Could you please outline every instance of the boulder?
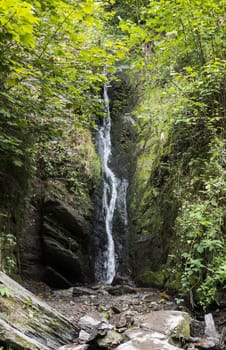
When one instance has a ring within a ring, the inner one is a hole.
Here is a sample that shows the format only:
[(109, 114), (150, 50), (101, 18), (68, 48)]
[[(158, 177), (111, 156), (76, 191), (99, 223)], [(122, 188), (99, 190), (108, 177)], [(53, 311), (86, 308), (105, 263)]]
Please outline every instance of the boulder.
[(139, 328), (137, 327), (132, 328), (126, 331), (125, 334), (128, 340), (126, 343), (120, 345), (115, 349), (120, 350), (150, 350), (148, 349), (157, 350), (174, 350), (183, 349), (172, 343), (176, 340), (183, 339), (187, 339), (189, 335), (190, 315), (184, 312), (174, 311), (170, 311), (158, 311), (150, 313), (144, 315), (138, 320)]
[(109, 330), (114, 327), (110, 325), (107, 320), (104, 319), (100, 314), (96, 312), (92, 312), (82, 317), (79, 322), (79, 325), (81, 329), (79, 335), (79, 340), (82, 342), (89, 342), (93, 340), (99, 336), (102, 336), (106, 334), (108, 330)]
[(55, 350), (61, 346), (72, 342), (78, 335), (78, 329), (59, 313), (37, 297), (2, 272), (0, 272), (0, 282), (5, 291), (4, 295), (0, 295), (0, 326), (1, 342), (6, 345), (9, 345), (16, 349), (39, 350)]
[(169, 338), (173, 338), (177, 339), (184, 338), (189, 338), (190, 334), (190, 328), (191, 318), (189, 314), (185, 312), (178, 311), (172, 310), (166, 310), (162, 311), (156, 311), (145, 315), (141, 318), (140, 322), (142, 328), (161, 333), (165, 335)]

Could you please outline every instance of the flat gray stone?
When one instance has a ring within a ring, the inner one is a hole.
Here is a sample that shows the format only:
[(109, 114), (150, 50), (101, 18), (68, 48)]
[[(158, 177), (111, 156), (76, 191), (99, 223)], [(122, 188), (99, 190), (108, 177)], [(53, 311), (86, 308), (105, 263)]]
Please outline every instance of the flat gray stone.
[(66, 345), (65, 345), (59, 348), (58, 350), (87, 350), (89, 346), (90, 345), (84, 344), (79, 344), (81, 345), (73, 344), (68, 344)]
[(98, 334), (98, 333), (97, 329), (93, 328), (95, 329), (89, 330), (89, 332), (86, 331), (82, 329), (79, 333), (79, 340), (84, 343), (86, 343), (94, 339), (95, 339)]
[(167, 340), (167, 336), (161, 333), (149, 331), (150, 330), (144, 330), (140, 328), (135, 328), (135, 327), (130, 329), (125, 332), (126, 337), (130, 340), (137, 339), (144, 337), (148, 337), (157, 339), (162, 340)]
[(190, 335), (190, 326), (191, 318), (189, 314), (185, 312), (167, 310), (163, 311), (157, 311), (144, 315), (140, 320), (140, 326), (145, 329), (153, 331), (164, 334), (168, 337), (184, 338), (188, 338)]
[(118, 350), (167, 350), (179, 350), (182, 349), (169, 344), (166, 340), (162, 340), (154, 338), (153, 339), (151, 335), (145, 334), (140, 334), (140, 338), (135, 338), (131, 340), (126, 343), (120, 345), (115, 349)]
[(185, 338), (189, 337), (189, 333), (190, 317), (188, 313), (177, 311), (170, 311), (158, 311), (154, 312), (144, 315), (138, 320), (139, 328), (132, 328), (126, 331), (125, 334), (130, 341), (120, 345), (115, 349), (120, 350), (177, 350), (182, 349), (169, 343), (169, 339), (172, 337), (179, 338)]
[(89, 330), (95, 328), (97, 329), (101, 324), (103, 321), (103, 320), (99, 313), (95, 312), (91, 313), (90, 313), (80, 318), (79, 325), (83, 330)]

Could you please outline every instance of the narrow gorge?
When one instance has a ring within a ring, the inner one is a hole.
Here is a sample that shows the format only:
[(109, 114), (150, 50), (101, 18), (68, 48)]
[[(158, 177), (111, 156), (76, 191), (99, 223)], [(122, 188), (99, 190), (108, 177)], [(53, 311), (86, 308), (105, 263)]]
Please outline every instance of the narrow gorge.
[(0, 350), (179, 350), (224, 350), (226, 346), (226, 214), (226, 120), (225, 1), (113, 0), (98, 1), (92, 0), (0, 0)]

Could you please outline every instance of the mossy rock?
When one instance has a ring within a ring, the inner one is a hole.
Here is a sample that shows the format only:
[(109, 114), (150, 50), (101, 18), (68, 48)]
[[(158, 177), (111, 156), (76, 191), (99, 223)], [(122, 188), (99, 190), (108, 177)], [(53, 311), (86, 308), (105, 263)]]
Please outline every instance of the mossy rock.
[(3, 307), (0, 311), (0, 326), (1, 340), (5, 346), (9, 345), (14, 349), (21, 350), (25, 349), (30, 350), (53, 350), (57, 349), (62, 345), (72, 342), (74, 338), (78, 336), (78, 329), (59, 313), (33, 294), (14, 281), (1, 271), (0, 273), (0, 282), (7, 290), (7, 294), (3, 296), (0, 295), (0, 303)]

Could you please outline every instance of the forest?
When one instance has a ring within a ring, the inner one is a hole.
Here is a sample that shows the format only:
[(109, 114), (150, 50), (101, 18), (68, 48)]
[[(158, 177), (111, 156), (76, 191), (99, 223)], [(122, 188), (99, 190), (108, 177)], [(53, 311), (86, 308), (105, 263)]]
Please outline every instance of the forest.
[[(176, 291), (178, 302), (187, 301), (191, 308), (206, 310), (225, 306), (226, 264), (225, 232), (226, 228), (226, 118), (225, 114), (226, 100), (226, 0), (106, 0), (102, 1), (86, 0), (0, 0), (0, 242), (0, 270), (18, 281), (27, 276), (32, 279), (42, 281), (54, 287), (65, 287), (94, 280), (88, 261), (96, 243), (91, 243), (91, 229), (96, 200), (95, 193), (100, 183), (102, 170), (95, 139), (100, 120), (106, 117), (103, 105), (103, 86), (109, 86), (110, 110), (112, 117), (112, 137), (113, 157), (126, 168), (117, 171), (127, 178), (128, 235), (119, 243), (127, 248), (118, 255), (119, 273), (130, 278), (137, 286), (162, 288)], [(77, 210), (75, 229), (68, 217), (58, 219), (66, 207), (63, 202)], [(38, 218), (35, 224), (41, 227), (32, 239), (27, 237), (36, 213)], [(75, 262), (73, 276), (67, 270), (68, 257), (71, 253)], [(0, 296), (8, 295), (7, 288), (0, 284)], [(34, 257), (29, 271), (30, 258), (26, 255), (32, 248)], [(56, 250), (59, 245), (63, 246), (57, 262)], [(129, 127), (122, 119), (122, 115), (132, 122)], [(57, 246), (52, 240), (57, 236)]]

